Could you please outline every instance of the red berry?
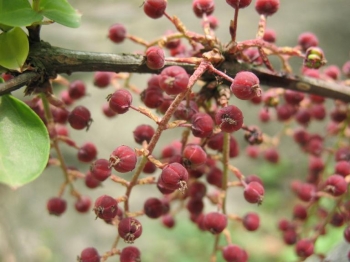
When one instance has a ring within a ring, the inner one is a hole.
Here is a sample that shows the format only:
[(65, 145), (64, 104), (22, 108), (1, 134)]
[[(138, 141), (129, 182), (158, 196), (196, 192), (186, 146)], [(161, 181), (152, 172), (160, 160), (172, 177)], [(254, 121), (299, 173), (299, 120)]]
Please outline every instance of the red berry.
[(306, 202), (310, 201), (315, 197), (316, 189), (314, 185), (313, 184), (305, 183), (300, 183), (296, 188), (296, 192), (298, 196), (301, 200)]
[(102, 219), (112, 219), (117, 215), (118, 211), (118, 201), (113, 198), (107, 195), (102, 195), (104, 196), (100, 196), (95, 202), (94, 209), (93, 209), (97, 217), (101, 218)]
[(284, 96), (285, 100), (288, 104), (295, 105), (299, 105), (299, 103), (303, 100), (305, 96), (304, 93), (299, 92), (297, 91), (291, 90), (287, 90), (284, 92)]
[(215, 150), (222, 151), (223, 147), (223, 140), (224, 134), (223, 132), (219, 132), (221, 133), (214, 134), (210, 137), (207, 143), (207, 146), (211, 149)]
[(86, 174), (85, 179), (85, 184), (87, 187), (93, 189), (91, 188), (95, 188), (99, 186), (100, 186), (100, 182), (102, 181), (97, 180), (91, 173), (90, 171)]
[(350, 163), (347, 161), (341, 160), (343, 161), (338, 161), (335, 165), (335, 173), (340, 175), (344, 177), (348, 176), (350, 173)]
[[(178, 37), (177, 39), (173, 39), (169, 40), (165, 43), (165, 47), (168, 49), (175, 49), (180, 45), (181, 41)], [(173, 34), (174, 32), (171, 30), (167, 30), (165, 34), (166, 37), (168, 37), (168, 36)]]
[(145, 165), (143, 169), (143, 172), (146, 174), (153, 174), (157, 169), (156, 165), (153, 163), (149, 161), (145, 164)]
[(91, 175), (96, 179), (100, 181), (103, 181), (107, 179), (111, 174), (111, 169), (109, 161), (105, 159), (98, 159), (93, 163), (91, 164), (90, 169)]
[(72, 128), (79, 130), (86, 128), (88, 129), (92, 121), (90, 112), (86, 107), (82, 106), (77, 106), (69, 113), (68, 117), (68, 121)]
[(118, 225), (118, 232), (121, 238), (123, 238), (126, 243), (130, 244), (134, 243), (134, 240), (141, 236), (142, 232), (142, 226), (140, 222), (136, 219), (132, 217), (126, 217), (121, 220)]
[(314, 245), (312, 241), (307, 239), (301, 239), (296, 243), (295, 250), (296, 254), (300, 257), (305, 258), (311, 256), (314, 252)]
[(85, 94), (86, 92), (86, 88), (84, 82), (80, 80), (75, 80), (77, 81), (74, 81), (69, 84), (68, 91), (69, 96), (73, 99), (78, 99), (82, 98)]
[(73, 104), (74, 100), (69, 96), (68, 90), (64, 90), (60, 93), (60, 97), (61, 99), (65, 104), (66, 105), (68, 106)]
[(278, 224), (278, 229), (282, 231), (285, 231), (291, 228), (293, 228), (293, 226), (291, 222), (285, 219), (281, 219)]
[(201, 165), (205, 164), (207, 159), (207, 155), (206, 153), (201, 146), (194, 144), (189, 144), (184, 148), (182, 157), (183, 156), (182, 161), (183, 159), (183, 165), (188, 169), (193, 169)]
[(128, 247), (123, 248), (120, 255), (120, 262), (141, 262), (141, 254), (138, 248), (132, 246), (128, 246)]
[(348, 62), (345, 62), (342, 68), (342, 71), (345, 76), (349, 78), (350, 76), (350, 61), (346, 61)]
[(199, 112), (193, 115), (191, 120), (192, 122), (191, 131), (192, 129), (192, 134), (196, 137), (198, 137), (203, 138), (208, 137), (213, 133), (214, 125), (213, 119), (208, 114)]
[(170, 190), (176, 190), (178, 189), (182, 191), (187, 188), (188, 174), (187, 169), (186, 171), (185, 167), (178, 163), (171, 163), (164, 167), (160, 176), (160, 179), (165, 187), (166, 188)]
[(187, 86), (189, 81), (189, 77), (186, 71), (182, 67), (178, 66), (171, 66), (162, 70), (161, 74), (159, 76), (159, 86), (169, 95), (176, 95), (186, 90), (187, 90)]
[(209, 15), (212, 13), (213, 13), (215, 5), (213, 0), (193, 0), (192, 7), (193, 10), (196, 16), (200, 18), (204, 15), (203, 14)]
[(54, 107), (52, 107), (52, 112), (53, 118), (55, 123), (64, 124), (66, 124), (67, 120), (69, 121), (69, 116), (70, 114), (68, 110), (66, 109)]
[(49, 199), (47, 203), (47, 208), (49, 212), (50, 215), (54, 215), (59, 216), (65, 212), (67, 204), (65, 200), (59, 197), (54, 197), (50, 199)]
[(318, 39), (315, 34), (314, 34), (310, 32), (305, 32), (301, 34), (300, 34), (298, 38), (298, 45), (300, 45), (303, 50), (304, 51), (305, 51), (310, 47), (314, 47), (318, 46)]
[(276, 32), (272, 29), (270, 29), (266, 28), (263, 36), (263, 40), (270, 43), (275, 43), (276, 41)]
[(100, 257), (98, 251), (93, 247), (87, 247), (89, 248), (85, 248), (81, 253), (79, 258), (78, 256), (78, 262), (98, 262), (100, 261)]
[(274, 148), (267, 148), (269, 149), (265, 150), (264, 154), (264, 158), (269, 162), (275, 164), (279, 162), (279, 155), (278, 151)]
[(226, 0), (226, 3), (233, 7), (234, 8), (236, 8), (238, 3), (239, 3), (238, 8), (244, 8), (250, 5), (252, 0)]
[(134, 135), (135, 142), (141, 145), (144, 141), (148, 143), (149, 143), (155, 132), (155, 131), (152, 126), (144, 124), (136, 127), (136, 128), (133, 132), (133, 137)]
[(334, 65), (331, 65), (327, 67), (324, 70), (324, 74), (328, 76), (329, 77), (334, 80), (338, 80), (340, 78), (341, 72), (338, 66)]
[(111, 72), (107, 72), (99, 71), (94, 73), (94, 78), (93, 82), (95, 86), (100, 88), (104, 88), (108, 86), (109, 86), (110, 82), (111, 82), (112, 74), (115, 74)]
[(293, 211), (293, 217), (297, 219), (304, 220), (307, 218), (307, 211), (306, 207), (303, 206), (299, 204), (298, 204), (294, 206)]
[(350, 243), (350, 226), (347, 226), (344, 231), (344, 237), (347, 242)]
[(163, 209), (164, 207), (162, 201), (157, 198), (150, 198), (146, 200), (144, 204), (144, 210), (145, 214), (147, 217), (155, 219), (160, 217), (163, 213)]
[(343, 176), (335, 174), (327, 178), (326, 182), (325, 183), (326, 186), (325, 190), (332, 194), (334, 196), (339, 196), (344, 194), (347, 190), (347, 183)]
[(131, 148), (127, 146), (123, 145), (118, 147), (114, 150), (110, 156), (109, 161), (109, 166), (114, 167), (115, 170), (121, 173), (124, 173), (132, 171), (135, 167), (137, 162), (137, 157), (135, 151)]
[(146, 63), (147, 67), (151, 69), (156, 70), (163, 68), (165, 63), (165, 54), (162, 48), (161, 48), (157, 46), (153, 46), (149, 48), (148, 48), (146, 52)]
[(220, 233), (226, 228), (227, 224), (227, 219), (226, 215), (218, 212), (212, 212), (205, 214), (203, 220), (204, 227), (213, 234), (218, 234)]
[(274, 14), (278, 10), (280, 2), (280, 0), (257, 0), (255, 6), (256, 11), (261, 15), (264, 15), (269, 16)]
[(288, 245), (294, 245), (296, 243), (297, 239), (297, 234), (295, 230), (296, 229), (290, 228), (292, 229), (288, 229), (283, 232), (283, 238), (284, 242)]
[(102, 106), (102, 110), (104, 115), (109, 118), (115, 117), (118, 114), (112, 110), (109, 106), (109, 103), (104, 103)]
[(123, 89), (120, 89), (115, 92), (108, 98), (109, 102), (109, 105), (112, 110), (119, 114), (123, 114), (127, 112), (129, 109), (132, 102), (132, 97), (131, 93), (127, 90)]
[(231, 90), (234, 95), (238, 98), (244, 100), (248, 100), (253, 98), (257, 96), (261, 96), (261, 92), (262, 92), (259, 85), (259, 81), (258, 77), (254, 74), (250, 72), (246, 71), (242, 71), (238, 73), (237, 73), (230, 87)]
[(229, 244), (222, 249), (222, 255), (226, 262), (247, 262), (248, 260), (248, 256), (245, 250), (238, 246), (237, 245)]
[(126, 34), (126, 29), (124, 25), (117, 23), (115, 24), (113, 24), (109, 29), (109, 33), (108, 37), (111, 38), (109, 39), (115, 43), (119, 43), (123, 42), (125, 38), (127, 33)]
[(143, 6), (145, 14), (151, 18), (156, 19), (157, 19), (163, 16), (164, 13), (167, 6), (167, 0), (147, 0), (144, 2), (144, 6)]
[(222, 170), (215, 166), (210, 169), (211, 170), (207, 173), (206, 178), (206, 179), (209, 184), (217, 186), (218, 188), (222, 188), (222, 174), (223, 176)]
[[(211, 15), (210, 14), (207, 18), (209, 22), (209, 25), (212, 30), (215, 30), (218, 26), (219, 22), (217, 18), (215, 16)], [(202, 26), (204, 23), (204, 21), (202, 21)]]
[(169, 214), (162, 216), (162, 221), (163, 225), (167, 227), (167, 228), (171, 228), (175, 226), (175, 221), (173, 216)]
[(149, 86), (144, 90), (140, 93), (141, 100), (147, 107), (152, 108), (157, 108), (163, 104), (164, 100), (162, 88), (161, 90), (159, 86)]
[(177, 108), (174, 113), (174, 117), (177, 119), (188, 120), (190, 120), (194, 114), (198, 113), (199, 110), (197, 104), (193, 101), (189, 101), (189, 103), (186, 102), (188, 101), (182, 101)]
[(97, 155), (97, 150), (96, 146), (92, 143), (88, 142), (89, 143), (86, 143), (78, 149), (77, 157), (81, 162), (85, 162), (88, 163), (95, 159)]
[(215, 117), (215, 121), (216, 123), (221, 129), (224, 132), (230, 133), (238, 130), (242, 127), (243, 123), (243, 116), (242, 112), (238, 107), (231, 105), (221, 108), (216, 112)]
[(75, 208), (78, 212), (83, 213), (89, 211), (91, 205), (91, 201), (90, 197), (86, 196), (80, 196), (75, 203)]
[(244, 197), (248, 203), (256, 203), (261, 204), (263, 200), (264, 194), (264, 189), (262, 185), (260, 183), (253, 181), (246, 186), (244, 190)]
[(259, 227), (260, 222), (260, 218), (259, 218), (258, 214), (254, 213), (247, 213), (243, 218), (243, 226), (249, 231), (254, 231), (258, 229)]

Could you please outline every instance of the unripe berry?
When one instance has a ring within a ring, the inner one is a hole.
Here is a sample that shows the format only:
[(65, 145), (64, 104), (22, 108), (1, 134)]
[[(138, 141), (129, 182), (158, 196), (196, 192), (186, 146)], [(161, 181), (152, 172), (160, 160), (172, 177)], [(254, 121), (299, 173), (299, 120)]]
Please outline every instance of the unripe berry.
[(182, 67), (178, 66), (171, 66), (162, 70), (161, 74), (159, 76), (159, 84), (162, 89), (169, 95), (176, 95), (186, 90), (187, 90), (188, 80), (189, 82), (189, 77), (186, 71)]
[(132, 246), (128, 246), (128, 247), (123, 248), (120, 255), (120, 262), (141, 262), (141, 254), (138, 248)]
[(322, 66), (326, 64), (326, 59), (325, 61), (323, 50), (318, 47), (309, 47), (306, 51), (305, 53), (304, 64), (305, 67), (313, 69), (318, 69)]
[(104, 195), (102, 196), (101, 196), (95, 201), (94, 210), (95, 213), (97, 217), (98, 217), (105, 220), (112, 219), (117, 215), (118, 211), (118, 201), (113, 198), (109, 196), (105, 195)]
[(213, 13), (215, 5), (213, 0), (193, 0), (192, 7), (194, 12), (197, 17), (201, 18), (203, 15), (204, 14), (209, 15), (212, 13)]
[(123, 89), (120, 89), (115, 92), (109, 97), (108, 98), (110, 108), (114, 111), (119, 114), (123, 114), (127, 112), (129, 109), (132, 102), (132, 97), (131, 93), (127, 90)]
[(121, 220), (118, 225), (118, 232), (121, 238), (123, 238), (126, 243), (130, 244), (134, 243), (134, 240), (141, 236), (142, 232), (142, 226), (140, 222), (136, 219), (132, 217), (126, 217)]
[(244, 100), (248, 100), (253, 98), (257, 96), (261, 96), (261, 92), (262, 92), (259, 85), (259, 81), (258, 77), (254, 74), (248, 71), (242, 71), (238, 73), (237, 73), (230, 87), (231, 90), (234, 95), (238, 98)]
[(246, 186), (244, 190), (244, 197), (248, 203), (258, 203), (259, 205), (262, 203), (264, 195), (264, 189), (262, 185), (260, 183), (253, 181)]
[(146, 63), (147, 67), (151, 69), (156, 70), (163, 68), (165, 63), (165, 54), (162, 48), (161, 48), (157, 46), (153, 46), (149, 48), (148, 48), (146, 52)]
[(205, 214), (203, 220), (204, 227), (213, 234), (218, 234), (220, 233), (226, 228), (227, 224), (227, 219), (226, 215), (218, 212), (212, 212)]
[(137, 162), (137, 157), (135, 151), (131, 148), (127, 146), (123, 145), (118, 147), (114, 150), (110, 156), (109, 161), (110, 166), (115, 168), (114, 169), (120, 173), (124, 173), (132, 171), (135, 167)]
[(113, 25), (109, 28), (109, 33), (108, 37), (111, 38), (109, 39), (115, 43), (119, 43), (123, 42), (125, 38), (127, 33), (126, 32), (125, 26), (121, 24), (117, 23)]
[(167, 0), (146, 0), (144, 3), (143, 7), (145, 14), (151, 18), (156, 19), (162, 17), (167, 6)]
[(47, 210), (48, 210), (50, 215), (54, 215), (59, 216), (65, 212), (67, 204), (65, 200), (59, 197), (52, 197), (54, 198), (50, 198), (47, 203)]
[(88, 129), (92, 121), (90, 112), (86, 107), (82, 106), (77, 106), (69, 113), (68, 117), (68, 121), (72, 128), (79, 130), (84, 129), (84, 128)]
[(93, 247), (88, 247), (90, 248), (86, 248), (83, 250), (78, 258), (78, 262), (98, 262), (100, 261), (100, 257), (98, 251)]
[(224, 132), (230, 133), (238, 130), (242, 127), (243, 123), (243, 116), (242, 112), (238, 107), (231, 105), (221, 108), (216, 112), (215, 117), (215, 121), (216, 123), (221, 129)]
[(261, 15), (264, 15), (269, 16), (274, 14), (278, 10), (280, 2), (280, 0), (257, 0), (255, 6), (256, 11)]

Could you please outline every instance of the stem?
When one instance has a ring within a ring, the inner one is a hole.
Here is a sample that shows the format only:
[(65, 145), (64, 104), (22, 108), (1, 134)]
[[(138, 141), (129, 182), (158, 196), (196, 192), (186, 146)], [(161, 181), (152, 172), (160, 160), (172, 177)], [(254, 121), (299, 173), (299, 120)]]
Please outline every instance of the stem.
[(216, 252), (218, 249), (219, 239), (221, 234), (217, 234), (216, 236), (215, 234), (215, 239), (214, 246), (210, 260), (211, 262), (215, 262), (217, 261), (216, 256)]
[(33, 0), (32, 7), (33, 10), (37, 12), (40, 10), (40, 0)]
[(230, 143), (230, 134), (228, 133), (224, 133), (223, 150), (223, 168), (222, 185), (222, 189), (224, 192), (224, 194), (222, 202), (222, 208), (223, 214), (226, 214), (226, 207), (227, 191), (228, 177), (229, 171), (228, 167), (229, 163), (229, 159)]

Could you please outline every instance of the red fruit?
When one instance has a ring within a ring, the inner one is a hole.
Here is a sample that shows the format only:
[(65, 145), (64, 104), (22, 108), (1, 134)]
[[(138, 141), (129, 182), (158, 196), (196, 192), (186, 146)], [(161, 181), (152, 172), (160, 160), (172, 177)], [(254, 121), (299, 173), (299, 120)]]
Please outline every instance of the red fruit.
[(324, 120), (324, 119), (326, 116), (326, 109), (324, 105), (325, 104), (313, 104), (310, 109), (311, 116), (315, 119), (318, 120)]
[(95, 178), (94, 177), (91, 173), (90, 171), (86, 174), (85, 179), (85, 184), (87, 187), (93, 189), (91, 188), (95, 188), (99, 186), (100, 186), (100, 181)]
[(248, 203), (258, 203), (259, 205), (262, 203), (264, 195), (264, 189), (262, 185), (260, 183), (253, 181), (246, 186), (244, 190), (244, 197)]
[(109, 106), (109, 103), (104, 103), (102, 106), (102, 110), (104, 115), (109, 118), (115, 117), (118, 114), (112, 110)]
[(157, 108), (162, 105), (164, 101), (163, 92), (160, 88), (159, 86), (149, 86), (144, 90), (140, 93), (141, 100), (147, 107), (152, 108)]
[(252, 0), (239, 0), (241, 1), (235, 0), (226, 0), (226, 3), (233, 7), (234, 8), (236, 8), (239, 1), (238, 9), (239, 8), (244, 8), (250, 5)]
[(193, 101), (189, 101), (189, 103), (186, 102), (188, 101), (182, 101), (177, 108), (174, 113), (174, 117), (177, 119), (188, 120), (190, 120), (194, 114), (198, 113), (199, 110), (197, 104)]
[(157, 168), (155, 164), (149, 161), (148, 161), (145, 165), (143, 169), (143, 172), (146, 174), (153, 174), (156, 170)]
[(243, 123), (243, 116), (242, 112), (238, 107), (231, 105), (221, 108), (216, 112), (215, 117), (215, 121), (216, 123), (221, 129), (224, 132), (230, 133), (238, 130), (242, 127)]
[(189, 82), (189, 77), (186, 71), (182, 67), (178, 66), (171, 66), (162, 70), (161, 74), (159, 76), (159, 86), (169, 95), (176, 95), (186, 90), (187, 90), (188, 80)]
[(97, 155), (97, 150), (96, 146), (92, 143), (88, 142), (89, 143), (86, 143), (78, 149), (77, 157), (81, 162), (85, 162), (88, 163), (95, 159)]
[(279, 0), (257, 0), (255, 6), (256, 11), (261, 15), (264, 15), (269, 16), (274, 14), (278, 10), (280, 2)]
[(98, 217), (105, 220), (113, 219), (117, 214), (118, 212), (118, 202), (113, 198), (109, 196), (105, 195), (101, 196), (95, 201), (94, 209), (93, 209), (97, 217)]
[(305, 183), (300, 183), (302, 184), (298, 184), (296, 188), (296, 192), (299, 198), (303, 201), (307, 202), (313, 199), (315, 195), (316, 191), (316, 189), (314, 185), (313, 184)]
[(143, 6), (145, 14), (151, 18), (156, 19), (162, 17), (167, 6), (167, 0), (146, 0)]
[(307, 126), (309, 123), (311, 119), (311, 113), (309, 109), (307, 108), (299, 108), (295, 115), (295, 120), (301, 125)]
[(287, 230), (283, 232), (283, 238), (284, 242), (288, 245), (294, 245), (296, 243), (297, 239), (297, 234), (295, 230), (296, 229), (287, 229)]
[(347, 226), (344, 231), (344, 237), (347, 242), (350, 243), (350, 226)]
[(187, 188), (188, 174), (188, 173), (184, 166), (178, 163), (170, 163), (163, 169), (161, 175), (160, 174), (160, 179), (163, 185), (166, 189), (172, 190), (176, 190), (178, 189), (182, 191), (186, 189)]
[(305, 32), (301, 34), (300, 34), (298, 38), (298, 45), (300, 45), (301, 46), (303, 51), (305, 52), (309, 47), (314, 47), (318, 46), (318, 39), (315, 34), (314, 34), (310, 32)]
[(261, 108), (259, 112), (259, 118), (261, 122), (265, 123), (269, 122), (271, 117), (270, 115), (270, 111), (266, 108)]
[(54, 215), (59, 216), (65, 212), (67, 204), (65, 200), (59, 197), (52, 197), (54, 198), (50, 198), (47, 203), (47, 208), (48, 210), (50, 215)]
[(293, 211), (293, 217), (297, 219), (304, 220), (307, 218), (307, 211), (306, 207), (303, 206), (299, 204), (298, 204), (294, 206)]
[(192, 119), (192, 127), (191, 125), (192, 134), (196, 137), (198, 137), (203, 138), (208, 137), (213, 133), (214, 125), (213, 119), (208, 114), (199, 112), (193, 115), (191, 121)]
[[(52, 107), (51, 111), (52, 111), (53, 118), (55, 123), (64, 124), (66, 124), (67, 120), (69, 121), (69, 116), (70, 114), (68, 110), (66, 109), (56, 107)], [(82, 116), (84, 116), (84, 112), (83, 111)]]
[(254, 145), (248, 145), (246, 149), (246, 153), (249, 157), (254, 159), (259, 157), (260, 151), (259, 147)]
[(136, 143), (140, 144), (141, 145), (145, 140), (148, 144), (149, 143), (155, 132), (152, 126), (144, 124), (136, 127), (137, 128), (133, 131), (133, 135)]
[(75, 80), (77, 81), (74, 81), (69, 84), (68, 91), (69, 96), (73, 99), (78, 99), (82, 98), (85, 94), (86, 92), (86, 88), (84, 82), (80, 80)]
[(184, 166), (188, 169), (194, 169), (199, 166), (205, 164), (207, 159), (207, 155), (206, 153), (201, 146), (194, 144), (187, 144), (183, 151), (182, 160)]
[(347, 161), (341, 160), (343, 161), (338, 161), (335, 165), (335, 173), (340, 175), (344, 177), (345, 177), (350, 174), (350, 163)]
[(339, 196), (344, 194), (347, 190), (347, 183), (343, 176), (335, 174), (327, 178), (325, 185), (326, 186), (325, 190), (332, 194), (334, 196)]
[(296, 243), (295, 250), (296, 254), (300, 257), (305, 258), (311, 256), (314, 252), (314, 245), (312, 241), (307, 239), (301, 239)]
[(138, 248), (132, 246), (128, 246), (128, 247), (123, 248), (120, 255), (120, 262), (141, 262), (141, 254)]
[(89, 211), (91, 205), (91, 201), (90, 197), (86, 196), (80, 196), (75, 203), (75, 208), (78, 212), (83, 213)]
[(141, 236), (142, 232), (142, 226), (140, 222), (136, 219), (131, 217), (126, 217), (121, 220), (118, 225), (118, 232), (121, 238), (123, 238), (126, 243), (130, 244), (134, 243), (134, 240)]
[(211, 149), (215, 150), (222, 151), (223, 147), (223, 140), (224, 134), (223, 132), (219, 132), (221, 133), (214, 134), (210, 137), (207, 143), (207, 146)]
[(132, 171), (135, 167), (137, 162), (137, 157), (135, 151), (131, 148), (127, 146), (123, 145), (118, 147), (114, 150), (110, 156), (109, 161), (109, 166), (114, 167), (115, 170), (121, 173), (124, 173)]
[(288, 104), (283, 104), (276, 107), (276, 109), (277, 117), (279, 121), (286, 121), (290, 119), (294, 114), (295, 113), (295, 109), (292, 105)]
[(218, 212), (211, 212), (204, 215), (203, 222), (204, 227), (213, 234), (217, 234), (221, 233), (226, 227), (227, 225), (227, 219), (226, 215)]
[(60, 97), (61, 99), (65, 104), (66, 105), (68, 106), (73, 104), (74, 100), (69, 96), (68, 91), (69, 90), (64, 90), (60, 93)]
[(187, 203), (186, 206), (187, 210), (192, 214), (198, 215), (201, 214), (204, 208), (204, 203), (202, 199), (198, 199), (190, 198)]
[(333, 79), (334, 80), (338, 80), (340, 78), (341, 72), (338, 66), (334, 65), (331, 65), (327, 67), (324, 70), (324, 74)]
[(205, 184), (199, 181), (194, 181), (196, 182), (191, 183), (188, 190), (188, 196), (193, 199), (201, 199), (206, 196), (207, 189)]
[(345, 76), (349, 78), (350, 76), (350, 61), (346, 61), (348, 62), (345, 62), (342, 68), (342, 71)]
[(163, 225), (167, 227), (167, 228), (171, 228), (175, 226), (175, 221), (173, 216), (168, 214), (163, 216), (162, 217), (162, 221)]
[(68, 117), (68, 121), (72, 128), (77, 129), (75, 130), (80, 130), (85, 128), (88, 129), (92, 121), (90, 112), (86, 107), (82, 106), (77, 106), (69, 113)]
[(132, 97), (131, 93), (127, 90), (123, 89), (119, 89), (111, 95), (108, 99), (110, 108), (114, 111), (119, 114), (123, 114), (127, 112), (129, 109), (132, 102)]
[(249, 175), (245, 177), (244, 181), (248, 184), (254, 181), (260, 183), (263, 187), (263, 182), (260, 177), (257, 177), (259, 176), (252, 174), (254, 175)]
[(194, 12), (197, 17), (201, 18), (203, 15), (204, 14), (209, 15), (212, 13), (213, 13), (215, 5), (213, 0), (193, 0), (192, 7)]
[(109, 161), (105, 159), (98, 159), (93, 163), (91, 164), (90, 169), (91, 175), (96, 179), (100, 181), (103, 181), (107, 179), (111, 174), (111, 169)]
[(258, 77), (254, 74), (250, 72), (246, 71), (240, 71), (235, 77), (230, 87), (231, 90), (236, 97), (243, 100), (248, 100), (253, 98), (257, 96), (261, 96), (261, 92), (262, 92), (259, 85), (259, 81)]
[(279, 162), (279, 155), (278, 151), (274, 148), (267, 148), (269, 149), (265, 150), (264, 154), (264, 158), (269, 162), (275, 164)]
[(285, 231), (291, 228), (293, 228), (293, 226), (291, 222), (285, 219), (281, 219), (278, 224), (278, 229), (282, 231)]
[(85, 248), (81, 253), (79, 258), (78, 256), (78, 262), (98, 262), (100, 261), (100, 257), (98, 251), (93, 247), (88, 247), (90, 248)]
[(144, 210), (145, 214), (147, 217), (155, 219), (160, 217), (163, 213), (163, 209), (164, 207), (162, 201), (156, 198), (150, 198), (146, 200), (144, 204)]
[(248, 256), (245, 250), (238, 246), (237, 245), (229, 244), (222, 249), (222, 255), (226, 262), (247, 262), (248, 260)]
[[(212, 30), (215, 30), (218, 26), (219, 23), (217, 18), (215, 16), (211, 15), (207, 17), (208, 21), (209, 21), (209, 25)], [(204, 21), (202, 21), (202, 26), (204, 23)]]
[[(175, 49), (180, 45), (181, 41), (178, 37), (177, 39), (173, 39), (169, 40), (165, 43), (165, 47), (168, 49)], [(171, 30), (167, 30), (165, 34), (165, 37), (169, 37), (167, 36), (171, 35), (175, 33)]]
[(222, 170), (215, 166), (210, 169), (211, 170), (207, 173), (206, 178), (206, 179), (209, 184), (217, 186), (218, 188), (222, 188)]
[(291, 90), (287, 90), (284, 92), (284, 96), (285, 100), (288, 104), (295, 105), (299, 105), (299, 103), (303, 100), (305, 96), (304, 93), (299, 92), (297, 91)]
[(165, 63), (165, 54), (162, 48), (161, 48), (157, 46), (153, 46), (149, 48), (148, 48), (146, 52), (146, 63), (147, 67), (151, 69), (156, 70), (163, 68)]
[(126, 36), (126, 29), (124, 25), (117, 23), (113, 25), (109, 28), (109, 33), (108, 37), (111, 38), (109, 39), (115, 43), (119, 43), (123, 42)]
[(272, 29), (267, 29), (269, 28), (265, 29), (264, 35), (263, 36), (263, 40), (270, 43), (275, 43), (276, 41), (276, 32)]
[(107, 72), (99, 71), (100, 72), (95, 72), (94, 77), (94, 78), (93, 82), (95, 86), (100, 88), (104, 88), (108, 86), (109, 86), (110, 82), (111, 82), (112, 74), (115, 74), (111, 72)]
[(249, 231), (254, 231), (258, 229), (259, 227), (260, 220), (258, 214), (254, 213), (247, 213), (243, 218), (243, 226)]

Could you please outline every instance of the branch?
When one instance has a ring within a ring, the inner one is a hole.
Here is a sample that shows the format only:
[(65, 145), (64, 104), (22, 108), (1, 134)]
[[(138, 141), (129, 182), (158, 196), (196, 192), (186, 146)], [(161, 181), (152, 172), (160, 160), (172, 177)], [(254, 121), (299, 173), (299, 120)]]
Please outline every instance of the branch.
[[(76, 72), (84, 72), (105, 71), (118, 72), (141, 73), (160, 73), (161, 70), (152, 70), (147, 67), (144, 60), (144, 56), (140, 55), (126, 54), (117, 54), (75, 51), (51, 46), (42, 42), (32, 45), (27, 61), (37, 70), (24, 73), (7, 82), (0, 85), (0, 96), (24, 86), (33, 83), (38, 84), (38, 79), (45, 80), (56, 77), (56, 75), (64, 73), (69, 74)], [(222, 71), (233, 78), (239, 71), (246, 70), (255, 73), (259, 78), (261, 84), (271, 87), (277, 87), (295, 90), (303, 92), (341, 100), (345, 102), (350, 102), (350, 88), (346, 86), (311, 78), (291, 75), (283, 75), (268, 73), (265, 69), (234, 61), (226, 61), (216, 68)], [(180, 63), (167, 61), (165, 66), (177, 65), (183, 67), (190, 75), (194, 72), (196, 65), (185, 63)], [(215, 80), (215, 75), (207, 73), (203, 76), (203, 80)]]

